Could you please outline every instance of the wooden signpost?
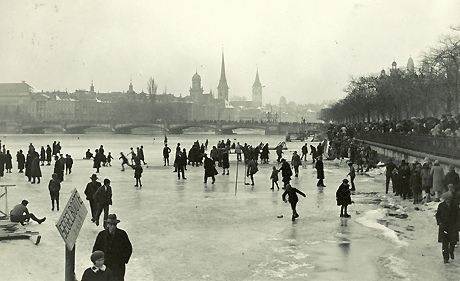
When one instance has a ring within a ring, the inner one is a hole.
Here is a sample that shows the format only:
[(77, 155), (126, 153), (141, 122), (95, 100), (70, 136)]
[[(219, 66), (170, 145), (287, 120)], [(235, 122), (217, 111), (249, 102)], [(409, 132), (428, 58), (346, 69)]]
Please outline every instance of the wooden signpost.
[(79, 195), (78, 191), (74, 189), (68, 201), (66, 206), (63, 211), (60, 218), (56, 224), (58, 230), (66, 245), (66, 252), (65, 257), (66, 261), (65, 270), (65, 281), (75, 281), (75, 243), (85, 219), (88, 212), (85, 206), (83, 201)]

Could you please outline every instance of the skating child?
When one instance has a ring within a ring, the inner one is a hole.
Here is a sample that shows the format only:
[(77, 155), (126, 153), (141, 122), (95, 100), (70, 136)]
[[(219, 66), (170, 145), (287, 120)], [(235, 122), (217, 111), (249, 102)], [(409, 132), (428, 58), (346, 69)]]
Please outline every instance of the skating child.
[(111, 161), (113, 158), (110, 151), (109, 153), (108, 151), (108, 154), (106, 160), (107, 162), (107, 166), (111, 166)]
[(344, 179), (342, 184), (339, 187), (336, 193), (336, 198), (338, 207), (339, 206), (341, 206), (341, 210), (340, 217), (350, 218), (351, 217), (347, 212), (347, 206), (351, 204), (352, 204), (351, 197), (351, 193), (349, 187), (348, 180)]
[(91, 256), (90, 258), (94, 265), (90, 267), (85, 270), (81, 279), (81, 281), (90, 281), (103, 280), (112, 281), (116, 279), (114, 279), (112, 271), (104, 265), (105, 258), (104, 257), (104, 253), (101, 251), (94, 251)]
[(56, 201), (57, 212), (58, 210), (59, 212), (59, 192), (61, 188), (60, 181), (58, 178), (58, 175), (55, 173), (52, 174), (52, 179), (50, 180), (48, 188), (49, 188), (50, 196), (51, 197), (52, 209), (50, 210), (54, 211), (55, 206), (54, 201)]
[(272, 182), (272, 186), (271, 189), (273, 192), (274, 188), (275, 183), (276, 185), (278, 190), (279, 190), (279, 186), (277, 182), (278, 182), (278, 174), (280, 170), (276, 169), (276, 166), (273, 166), (273, 170), (271, 174), (270, 178)]
[[(296, 221), (294, 220), (299, 217), (299, 216), (296, 210), (296, 206), (298, 201), (298, 198), (297, 193), (298, 193), (304, 197), (306, 197), (306, 195), (301, 191), (295, 188), (293, 188), (289, 183), (286, 185), (286, 189), (282, 195), (282, 199), (286, 204), (289, 200), (290, 205), (291, 203), (291, 208), (293, 212), (292, 219), (292, 221)], [(286, 200), (286, 195), (288, 195), (288, 200)]]
[(142, 187), (141, 178), (143, 170), (142, 166), (141, 166), (140, 162), (136, 162), (136, 164), (131, 166), (134, 170), (134, 177), (136, 180), (135, 188), (136, 187)]

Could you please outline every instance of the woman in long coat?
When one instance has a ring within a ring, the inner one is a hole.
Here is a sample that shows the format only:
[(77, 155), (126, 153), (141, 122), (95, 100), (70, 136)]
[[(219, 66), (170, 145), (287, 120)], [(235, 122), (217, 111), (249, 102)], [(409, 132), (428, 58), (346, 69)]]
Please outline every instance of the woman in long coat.
[(325, 187), (325, 186), (323, 182), (324, 178), (325, 178), (324, 173), (324, 167), (322, 159), (322, 157), (320, 156), (317, 157), (317, 163), (316, 161), (315, 167), (317, 171), (317, 177), (318, 181), (317, 186)]
[(443, 168), (440, 165), (438, 160), (437, 159), (434, 163), (433, 167), (432, 167), (430, 175), (431, 175), (433, 183), (432, 182), (433, 189), (436, 198), (435, 201), (438, 202), (440, 201), (440, 195), (442, 194), (444, 187), (445, 176)]
[(33, 159), (32, 158), (31, 168), (31, 172), (32, 182), (30, 183), (34, 184), (36, 183), (35, 180), (37, 177), (37, 184), (41, 183), (40, 182), (40, 177), (41, 179), (42, 175), (40, 167), (40, 163), (39, 154), (36, 152), (35, 151), (32, 155)]
[(29, 151), (26, 157), (25, 168), (25, 176), (28, 177), (28, 181), (31, 181), (31, 169), (33, 157), (32, 155), (33, 151), (30, 152)]
[(452, 194), (450, 191), (443, 194), (444, 202), (440, 203), (437, 210), (436, 217), (437, 225), (439, 226), (438, 235), (438, 242), (442, 243), (442, 251), (444, 263), (448, 263), (449, 257), (454, 260), (454, 252), (455, 246), (459, 240), (458, 227), (458, 220), (460, 219), (460, 215), (459, 206), (451, 203), (452, 198)]
[(11, 173), (12, 165), (12, 157), (9, 150), (7, 150), (5, 156), (4, 154), (5, 160), (5, 168), (7, 171), (7, 173)]

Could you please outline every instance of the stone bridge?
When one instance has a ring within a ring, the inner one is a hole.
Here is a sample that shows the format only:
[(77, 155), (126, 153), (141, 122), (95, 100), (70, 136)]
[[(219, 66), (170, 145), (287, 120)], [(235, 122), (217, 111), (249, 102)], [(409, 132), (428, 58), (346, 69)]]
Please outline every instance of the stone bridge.
[[(240, 129), (255, 129), (264, 130), (266, 135), (274, 135), (285, 134), (288, 132), (297, 132), (300, 128), (300, 123), (243, 122), (221, 121), (188, 121), (186, 122), (138, 122), (128, 123), (80, 122), (63, 124), (53, 123), (19, 124), (9, 124), (10, 129), (14, 129), (14, 132), (21, 133), (34, 133), (38, 134), (43, 133), (47, 130), (60, 131), (64, 133), (75, 134), (84, 134), (86, 129), (93, 128), (106, 128), (117, 134), (131, 134), (133, 129), (140, 128), (150, 128), (154, 130), (160, 131), (164, 134), (182, 134), (184, 130), (191, 128), (200, 128), (212, 130), (217, 134), (234, 134), (233, 130)], [(316, 128), (319, 125), (316, 123), (308, 123), (304, 125), (304, 129), (308, 130)]]

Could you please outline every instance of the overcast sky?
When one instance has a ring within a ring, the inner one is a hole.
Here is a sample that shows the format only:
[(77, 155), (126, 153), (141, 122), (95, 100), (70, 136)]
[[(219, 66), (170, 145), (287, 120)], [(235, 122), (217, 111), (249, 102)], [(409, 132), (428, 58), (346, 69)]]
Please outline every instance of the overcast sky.
[(358, 1), (336, 0), (332, 1), (246, 0), (187, 0), (181, 1), (127, 0), (29, 1), (1, 0), (0, 5), (0, 83), (16, 83), (24, 80), (38, 91), (89, 89), (92, 79), (97, 92), (127, 91), (131, 76), (135, 92), (145, 91), (148, 78), (153, 77), (158, 85), (158, 92), (162, 93), (166, 87), (168, 93), (188, 95), (192, 77), (196, 70), (200, 74), (205, 94), (211, 89), (216, 95), (223, 49), (230, 96), (244, 96), (251, 100), (252, 85), (258, 68), (263, 90), (263, 102), (277, 104), (281, 95), (298, 103), (304, 103), (343, 98), (345, 94), (342, 90), (349, 82), (350, 77), (380, 72), (382, 68), (388, 69), (394, 59), (402, 67), (411, 55), (417, 67), (422, 52), (435, 45), (440, 35), (452, 33), (449, 26), (460, 26), (460, 0), (412, 0)]

